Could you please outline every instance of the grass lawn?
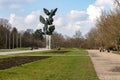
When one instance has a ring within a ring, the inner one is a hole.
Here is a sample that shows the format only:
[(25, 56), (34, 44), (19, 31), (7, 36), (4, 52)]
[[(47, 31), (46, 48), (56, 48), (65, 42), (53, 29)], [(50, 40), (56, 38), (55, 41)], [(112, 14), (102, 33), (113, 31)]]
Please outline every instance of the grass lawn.
[(6, 52), (15, 51), (28, 50), (30, 49), (28, 48), (16, 48), (12, 49), (0, 49), (0, 52)]
[(120, 55), (120, 51), (113, 51), (113, 53), (118, 54)]
[(8, 56), (88, 56), (87, 52), (83, 49), (71, 48), (66, 48), (68, 49), (64, 48), (63, 49), (59, 51), (56, 49), (44, 51), (36, 52), (24, 53), (18, 54), (14, 54)]
[[(52, 57), (41, 60), (25, 64), (24, 64), (20, 66), (14, 67), (8, 69), (2, 70), (0, 70), (0, 80), (98, 80), (98, 78), (92, 64), (90, 59), (86, 51), (82, 49), (79, 49), (73, 48), (71, 49), (65, 49), (61, 50), (63, 53), (59, 52), (56, 52), (55, 54), (55, 50), (39, 52), (29, 53), (13, 55), (4, 56), (4, 57), (19, 56), (44, 56), (49, 55)], [(64, 53), (65, 51), (67, 52), (65, 53)]]

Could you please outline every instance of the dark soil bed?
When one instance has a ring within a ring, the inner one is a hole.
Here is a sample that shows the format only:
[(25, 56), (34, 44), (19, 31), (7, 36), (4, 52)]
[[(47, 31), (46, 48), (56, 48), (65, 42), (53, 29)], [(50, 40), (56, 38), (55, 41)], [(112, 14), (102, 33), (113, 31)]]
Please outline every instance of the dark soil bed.
[(15, 66), (19, 66), (23, 64), (28, 63), (39, 60), (48, 58), (51, 56), (15, 56), (17, 57), (4, 58), (0, 59), (0, 70), (7, 69)]

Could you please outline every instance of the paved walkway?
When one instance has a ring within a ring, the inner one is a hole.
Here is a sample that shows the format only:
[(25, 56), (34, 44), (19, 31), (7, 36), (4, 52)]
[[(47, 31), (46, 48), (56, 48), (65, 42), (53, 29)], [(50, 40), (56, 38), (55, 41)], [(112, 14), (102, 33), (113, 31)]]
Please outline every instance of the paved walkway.
[(45, 48), (41, 48), (39, 49), (31, 50), (27, 50), (17, 51), (5, 52), (0, 52), (0, 55), (4, 55), (13, 54), (23, 53), (34, 52), (43, 51), (48, 50), (50, 50)]
[(120, 55), (109, 53), (105, 52), (101, 52), (101, 53), (97, 50), (88, 50), (90, 56), (94, 65), (95, 69), (100, 80), (120, 80)]

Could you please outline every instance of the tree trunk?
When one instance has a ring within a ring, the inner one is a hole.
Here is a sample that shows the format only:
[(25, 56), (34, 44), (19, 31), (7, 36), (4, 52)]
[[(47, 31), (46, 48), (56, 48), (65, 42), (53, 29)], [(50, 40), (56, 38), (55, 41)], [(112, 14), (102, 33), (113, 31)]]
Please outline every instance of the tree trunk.
[(20, 35), (20, 49), (22, 45), (21, 37), (21, 33)]
[(14, 48), (14, 33), (13, 35), (13, 50)]
[(7, 32), (6, 34), (6, 50), (7, 48)]
[(11, 47), (11, 39), (10, 41), (11, 37), (11, 34), (9, 32), (9, 50)]
[(16, 35), (16, 48), (18, 48), (18, 35)]

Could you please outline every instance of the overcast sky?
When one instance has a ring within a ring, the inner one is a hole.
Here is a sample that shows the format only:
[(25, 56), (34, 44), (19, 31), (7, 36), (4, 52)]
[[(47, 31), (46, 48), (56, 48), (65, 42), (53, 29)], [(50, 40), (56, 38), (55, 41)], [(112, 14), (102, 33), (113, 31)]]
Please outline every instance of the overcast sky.
[(75, 32), (76, 30), (80, 30), (84, 36), (92, 27), (94, 27), (96, 20), (97, 17), (98, 19), (101, 14), (102, 10), (107, 10), (112, 8), (113, 7), (112, 0), (0, 0), (0, 18), (3, 18), (8, 19), (11, 24), (19, 30), (34, 29), (34, 30), (42, 28), (43, 26), (44, 25), (39, 22), (39, 16), (42, 15), (45, 17), (44, 13), (43, 12), (43, 8), (46, 8), (50, 10), (53, 9), (58, 8), (58, 10), (55, 16), (54, 17), (54, 23), (56, 27), (55, 31), (56, 31), (63, 34), (64, 35), (72, 36)]

